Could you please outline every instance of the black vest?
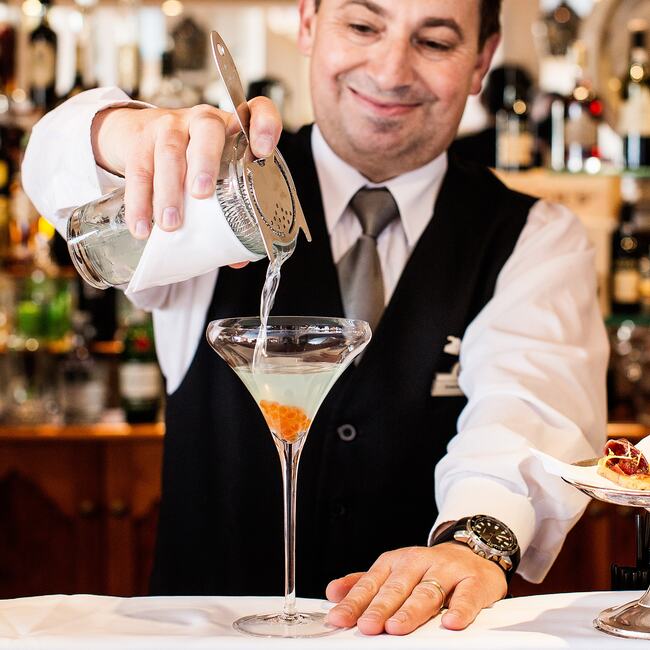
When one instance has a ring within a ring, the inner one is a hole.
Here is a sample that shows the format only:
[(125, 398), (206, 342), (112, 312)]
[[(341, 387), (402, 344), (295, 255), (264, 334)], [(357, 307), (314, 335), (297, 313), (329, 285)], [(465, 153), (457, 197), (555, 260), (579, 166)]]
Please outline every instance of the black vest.
[[(432, 217), (410, 258), (381, 321), (358, 366), (351, 366), (336, 384), (318, 412), (302, 453), (298, 484), (297, 543), (297, 594), (322, 598), (328, 581), (347, 573), (366, 570), (383, 551), (411, 545), (424, 545), (436, 516), (434, 469), (456, 431), (456, 421), (467, 400), (463, 396), (431, 397), (431, 388), (436, 372), (448, 372), (457, 359), (443, 351), (448, 336), (459, 337), (493, 295), (496, 279), (517, 241), (534, 200), (506, 189), (487, 169), (465, 167), (451, 158)], [(155, 594), (277, 595), (283, 593), (283, 531), (281, 473), (277, 453), (259, 409), (237, 376), (202, 339), (186, 377), (167, 403), (162, 502), (152, 589)], [(293, 256), (284, 266), (273, 314), (343, 316), (342, 306), (310, 144), (309, 126), (294, 135), (284, 135), (280, 147), (292, 173), (314, 239), (310, 245), (301, 239)], [(257, 314), (266, 265), (263, 261), (240, 270), (220, 269), (207, 320)]]

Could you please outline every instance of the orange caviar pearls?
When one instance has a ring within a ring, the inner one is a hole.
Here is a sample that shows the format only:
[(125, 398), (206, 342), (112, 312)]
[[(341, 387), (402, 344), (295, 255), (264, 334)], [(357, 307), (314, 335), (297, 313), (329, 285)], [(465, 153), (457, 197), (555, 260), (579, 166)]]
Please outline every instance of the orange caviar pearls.
[(286, 441), (292, 443), (298, 439), (299, 434), (304, 433), (309, 427), (311, 422), (307, 417), (303, 409), (293, 406), (286, 406), (274, 401), (260, 400), (259, 404), (268, 426), (274, 434)]

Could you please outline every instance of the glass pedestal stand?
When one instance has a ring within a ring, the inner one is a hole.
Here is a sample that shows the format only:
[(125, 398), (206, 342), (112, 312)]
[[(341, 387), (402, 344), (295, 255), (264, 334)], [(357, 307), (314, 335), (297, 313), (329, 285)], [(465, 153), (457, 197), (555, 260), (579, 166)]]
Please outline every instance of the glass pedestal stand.
[[(593, 623), (596, 628), (606, 633), (621, 637), (634, 638), (650, 640), (650, 587), (640, 599), (619, 606), (602, 610)], [(637, 507), (650, 511), (650, 491), (646, 492), (638, 490), (626, 490), (618, 488), (602, 488), (590, 486), (565, 478), (564, 480), (592, 498), (613, 504)]]

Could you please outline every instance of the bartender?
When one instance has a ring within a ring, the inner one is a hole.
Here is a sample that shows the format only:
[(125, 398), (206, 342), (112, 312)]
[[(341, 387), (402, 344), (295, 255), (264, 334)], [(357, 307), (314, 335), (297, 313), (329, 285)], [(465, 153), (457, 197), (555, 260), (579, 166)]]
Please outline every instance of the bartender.
[[(596, 297), (594, 252), (580, 223), (566, 208), (507, 190), (486, 168), (460, 163), (445, 152), (455, 136), (468, 94), (477, 94), (499, 40), (499, 0), (300, 0), (299, 49), (311, 59), (311, 91), (316, 123), (280, 137), (281, 119), (267, 98), (250, 101), (252, 150), (265, 157), (277, 142), (292, 172), (313, 237), (311, 245), (301, 243), (284, 269), (274, 311), (279, 314), (367, 316), (375, 333), (360, 362), (337, 383), (320, 410), (302, 457), (298, 520), (297, 582), (300, 596), (326, 597), (338, 603), (328, 614), (336, 626), (356, 625), (363, 634), (407, 634), (447, 607), (441, 623), (449, 629), (466, 628), (481, 610), (504, 596), (512, 573), (540, 582), (557, 556), (566, 534), (583, 512), (586, 499), (559, 479), (547, 475), (529, 450), (532, 446), (564, 459), (591, 457), (605, 439), (605, 374), (608, 348)], [(276, 594), (282, 592), (282, 502), (276, 452), (247, 390), (204, 340), (205, 325), (214, 318), (257, 314), (266, 264), (250, 264), (241, 269), (223, 268), (179, 284), (147, 290), (134, 299), (153, 313), (159, 359), (168, 391), (162, 498), (152, 589), (155, 594)], [(151, 214), (164, 231), (183, 227), (183, 186), (200, 198), (212, 195), (225, 134), (237, 128), (231, 115), (207, 106), (165, 111), (136, 104), (117, 89), (97, 89), (80, 94), (44, 117), (34, 130), (23, 166), (24, 185), (39, 210), (62, 230), (72, 208), (124, 183), (126, 187), (126, 217), (135, 237), (148, 236)]]

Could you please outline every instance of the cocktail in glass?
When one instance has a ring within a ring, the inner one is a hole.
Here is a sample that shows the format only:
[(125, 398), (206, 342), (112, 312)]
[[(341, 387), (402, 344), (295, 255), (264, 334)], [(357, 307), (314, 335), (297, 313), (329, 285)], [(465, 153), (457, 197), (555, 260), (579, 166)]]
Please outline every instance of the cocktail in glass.
[(207, 338), (212, 347), (234, 370), (250, 392), (264, 415), (280, 457), (283, 475), (285, 556), (285, 603), (282, 613), (247, 616), (234, 622), (235, 629), (255, 636), (297, 638), (321, 636), (334, 632), (337, 628), (326, 624), (324, 612), (305, 613), (296, 611), (295, 566), (295, 533), (296, 487), (299, 458), (311, 424), (320, 405), (339, 376), (367, 344), (371, 336), (370, 327), (365, 321), (315, 317), (270, 317), (266, 329), (266, 352), (253, 364), (255, 346), (260, 334), (260, 318), (226, 318), (211, 322), (207, 330)]

